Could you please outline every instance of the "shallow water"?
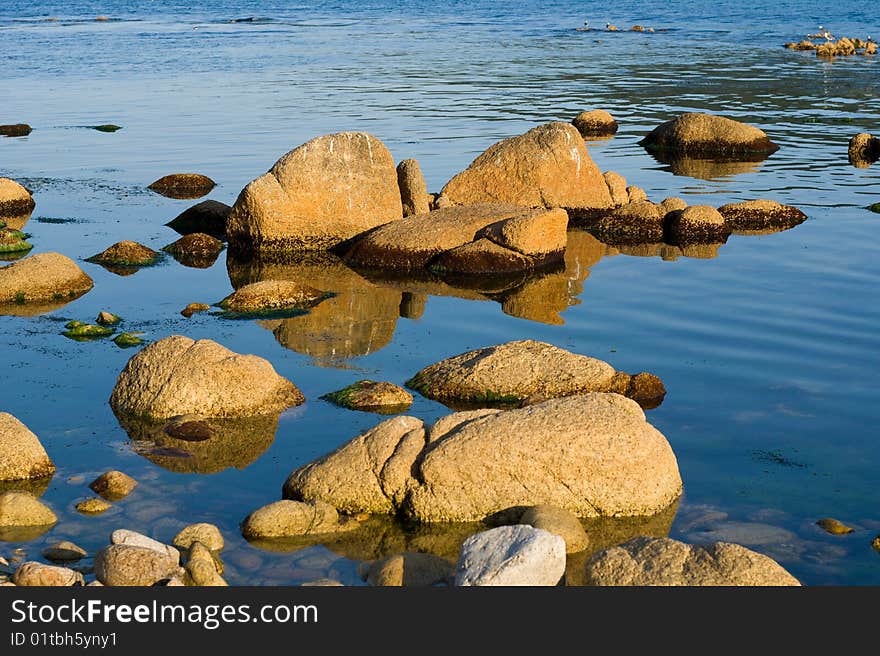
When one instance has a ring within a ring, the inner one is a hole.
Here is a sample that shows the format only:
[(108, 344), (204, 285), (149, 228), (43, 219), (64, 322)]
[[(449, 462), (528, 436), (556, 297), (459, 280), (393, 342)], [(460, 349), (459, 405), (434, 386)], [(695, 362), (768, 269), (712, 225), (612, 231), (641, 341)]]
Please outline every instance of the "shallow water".
[[(0, 138), (0, 173), (32, 188), (38, 206), (25, 227), (37, 252), (59, 251), (77, 260), (96, 283), (88, 295), (41, 316), (0, 316), (3, 409), (17, 416), (39, 436), (59, 468), (43, 497), (61, 517), (52, 531), (31, 541), (0, 543), (0, 556), (21, 545), (33, 556), (46, 542), (69, 538), (94, 552), (116, 527), (133, 528), (167, 541), (187, 522), (214, 521), (226, 536), (227, 579), (232, 583), (295, 584), (328, 575), (358, 585), (357, 560), (406, 547), (454, 551), (455, 536), (407, 534), (378, 522), (355, 547), (296, 545), (281, 553), (245, 543), (237, 525), (249, 511), (277, 499), (287, 473), (378, 422), (381, 416), (335, 408), (317, 397), (365, 377), (401, 383), (427, 364), (472, 348), (529, 337), (604, 359), (620, 370), (656, 372), (668, 388), (665, 403), (647, 414), (676, 450), (685, 491), (675, 516), (650, 527), (607, 529), (615, 537), (645, 531), (693, 541), (727, 539), (770, 554), (806, 584), (877, 585), (880, 571), (870, 540), (880, 531), (876, 489), (880, 463), (874, 378), (879, 368), (877, 216), (863, 207), (879, 200), (880, 164), (857, 169), (846, 162), (847, 140), (857, 132), (880, 132), (878, 59), (859, 57), (824, 61), (780, 47), (824, 25), (836, 33), (865, 37), (880, 28), (864, 2), (812, 2), (759, 2), (737, 10), (706, 2), (604, 3), (359, 3), (209, 2), (200, 10), (175, 2), (10, 2), (0, 6), (0, 79), (5, 90), (0, 123), (29, 122), (35, 129), (27, 138)], [(178, 312), (191, 301), (216, 302), (232, 291), (231, 280), (260, 274), (222, 256), (210, 269), (186, 268), (171, 259), (123, 278), (82, 260), (125, 238), (159, 248), (178, 238), (164, 223), (195, 202), (162, 198), (144, 187), (167, 172), (200, 171), (220, 183), (207, 197), (231, 204), (244, 184), (269, 168), (281, 154), (315, 136), (342, 130), (366, 130), (385, 142), (397, 160), (418, 157), (432, 192), (492, 143), (549, 120), (569, 120), (582, 109), (610, 110), (622, 127), (613, 139), (589, 143), (590, 154), (602, 170), (614, 169), (657, 201), (673, 195), (711, 206), (764, 196), (802, 208), (810, 219), (792, 230), (770, 235), (735, 235), (710, 258), (618, 255), (583, 233), (572, 233), (565, 271), (500, 295), (358, 275), (344, 267), (292, 267), (286, 273), (339, 294), (304, 316), (269, 322), (228, 320), (209, 313), (185, 319)], [(117, 375), (133, 352), (106, 341), (76, 343), (60, 335), (67, 319), (90, 320), (105, 308), (153, 341), (174, 333), (214, 339), (235, 351), (259, 354), (300, 387), (309, 401), (281, 416), (275, 436), (198, 461), (140, 452), (106, 404)], [(704, 162), (660, 163), (636, 144), (652, 127), (688, 109), (710, 111), (756, 124), (782, 147), (764, 162), (716, 166)], [(114, 467), (140, 480), (137, 491), (101, 516), (84, 518), (73, 509), (93, 477)], [(654, 34), (574, 31), (587, 18), (592, 26), (644, 24), (659, 29)], [(828, 536), (814, 522), (830, 515), (857, 528), (847, 536)], [(430, 420), (447, 412), (441, 405), (418, 396), (409, 414)], [(106, 123), (124, 126), (114, 134), (81, 127)], [(594, 545), (610, 540), (597, 528)]]

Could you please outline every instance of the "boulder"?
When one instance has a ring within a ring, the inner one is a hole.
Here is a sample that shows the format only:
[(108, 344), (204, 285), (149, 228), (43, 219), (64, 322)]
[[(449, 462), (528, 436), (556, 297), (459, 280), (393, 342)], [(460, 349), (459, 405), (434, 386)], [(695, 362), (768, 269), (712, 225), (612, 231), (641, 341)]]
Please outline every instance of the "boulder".
[(605, 549), (593, 555), (586, 564), (586, 585), (641, 586), (795, 586), (801, 584), (775, 561), (768, 557), (736, 544), (717, 542), (706, 545), (691, 545), (667, 538), (637, 537), (623, 544)]
[(129, 415), (158, 420), (185, 414), (197, 414), (207, 417), (237, 417), (276, 414), (287, 408), (304, 402), (304, 397), (294, 384), (277, 374), (269, 361), (254, 355), (239, 355), (211, 340), (195, 340), (175, 335), (150, 344), (132, 357), (119, 376), (110, 398), (110, 404), (117, 415)]
[(45, 547), (41, 552), (41, 555), (48, 560), (55, 562), (74, 562), (80, 560), (88, 555), (86, 551), (74, 543), (69, 541), (61, 541)]
[(428, 194), (426, 184), (418, 162), (414, 159), (407, 159), (400, 162), (397, 167), (397, 177), (403, 209), (403, 217), (426, 213), (431, 210), (432, 197)]
[[(371, 232), (355, 243), (345, 256), (346, 261), (352, 265), (373, 268), (407, 270), (419, 269), (428, 265), (439, 255), (475, 241), (485, 234), (487, 238), (515, 243), (519, 248), (535, 247), (540, 250), (523, 253), (530, 258), (521, 258), (522, 263), (531, 262), (534, 256), (542, 262), (565, 249), (565, 225), (559, 213), (545, 210), (525, 210), (517, 205), (490, 203), (456, 207), (450, 207), (396, 221)], [(518, 220), (511, 228), (505, 228), (503, 223), (514, 219)]]
[(161, 258), (161, 254), (137, 242), (125, 240), (115, 243), (100, 253), (85, 259), (87, 261), (104, 265), (127, 267), (141, 267), (153, 265)]
[(27, 136), (32, 130), (30, 125), (22, 123), (17, 124), (12, 124), (0, 125), (0, 135), (7, 137), (14, 137)]
[(614, 135), (618, 129), (618, 125), (616, 121), (609, 112), (602, 110), (592, 110), (579, 113), (572, 121), (573, 125), (583, 137), (604, 137)]
[(219, 551), (223, 549), (224, 545), (224, 541), (222, 535), (219, 530), (215, 525), (208, 523), (198, 523), (187, 526), (183, 529), (173, 538), (172, 543), (175, 547), (186, 550), (190, 548), (196, 542), (200, 543), (212, 551)]
[(0, 217), (9, 216), (17, 216), (29, 214), (35, 206), (35, 202), (27, 189), (12, 179), (0, 177)]
[(109, 501), (113, 502), (121, 500), (130, 494), (138, 484), (136, 480), (122, 472), (117, 470), (111, 470), (100, 475), (88, 485), (90, 489)]
[(784, 205), (774, 201), (761, 199), (723, 205), (717, 209), (725, 220), (730, 229), (736, 231), (772, 231), (788, 229), (805, 221), (807, 217), (802, 211), (792, 206)]
[(54, 525), (58, 520), (54, 512), (32, 495), (24, 492), (10, 491), (0, 495), (0, 528), (13, 527), (38, 527)]
[(57, 587), (84, 586), (84, 580), (81, 573), (65, 567), (54, 566), (32, 561), (28, 561), (21, 564), (14, 574), (13, 581), (17, 586), (50, 586)]
[(454, 565), (445, 559), (430, 553), (411, 553), (407, 552), (386, 557), (376, 561), (365, 564), (360, 575), (369, 585), (379, 587), (426, 587), (444, 583), (452, 578), (454, 570)]
[(665, 214), (659, 206), (647, 200), (641, 200), (621, 206), (597, 220), (590, 228), (597, 238), (606, 243), (615, 245), (624, 244), (657, 243), (663, 241), (664, 218)]
[(422, 369), (405, 384), (429, 398), (443, 402), (488, 403), (509, 403), (520, 402), (534, 395), (550, 398), (606, 390), (616, 372), (611, 365), (601, 360), (569, 352), (549, 344), (532, 340), (521, 340), (475, 350), (446, 359)]
[(612, 207), (612, 200), (602, 174), (589, 155), (582, 136), (573, 125), (560, 122), (552, 122), (532, 129), (524, 134), (498, 142), (473, 161), (467, 169), (454, 177), (443, 187), (437, 204), (464, 205), (495, 202), (511, 203), (527, 207), (602, 209)]
[(112, 532), (110, 536), (110, 544), (148, 549), (155, 551), (178, 563), (180, 559), (180, 553), (176, 548), (165, 544), (138, 532), (126, 529), (117, 529)]
[(552, 504), (582, 517), (611, 516), (645, 516), (659, 513), (676, 501), (682, 489), (676, 459), (664, 436), (646, 421), (636, 402), (611, 393), (594, 393), (549, 401), (520, 409), (473, 416), (447, 418), (445, 432), (432, 429), (427, 442), (423, 422), (411, 417), (396, 417), (380, 424), (326, 456), (291, 473), (283, 487), (283, 496), (289, 499), (322, 500), (347, 513), (395, 513), (422, 522), (456, 522), (479, 521), (492, 514), (512, 507)]
[(162, 250), (171, 254), (177, 261), (186, 266), (197, 268), (207, 268), (213, 265), (219, 254), (224, 248), (223, 244), (219, 239), (204, 233), (191, 233), (166, 246)]
[(710, 206), (693, 205), (681, 210), (673, 211), (666, 216), (664, 236), (666, 242), (676, 245), (684, 245), (698, 243), (724, 243), (730, 234), (730, 228), (726, 222), (724, 216), (717, 210)]
[(728, 118), (705, 113), (685, 113), (657, 127), (638, 143), (647, 149), (680, 153), (726, 156), (741, 156), (759, 153), (769, 155), (779, 149), (764, 132), (757, 128)]
[(53, 475), (55, 471), (55, 466), (37, 437), (27, 427), (11, 414), (0, 412), (0, 452), (3, 456), (0, 460), (0, 481), (9, 481), (42, 478)]
[(619, 393), (636, 401), (644, 409), (652, 409), (658, 407), (665, 397), (666, 391), (665, 387), (661, 380), (656, 376), (647, 372), (641, 372), (634, 375), (625, 372), (617, 371), (606, 391)]
[(158, 582), (178, 575), (180, 568), (178, 559), (154, 549), (124, 544), (113, 544), (102, 549), (96, 554), (94, 562), (95, 574), (98, 580), (106, 586), (151, 586)]
[(49, 252), (31, 256), (7, 266), (0, 268), (0, 304), (20, 304), (66, 302), (75, 299), (92, 289), (94, 283), (91, 278), (82, 271), (72, 259), (58, 253)]
[(634, 185), (626, 186), (627, 199), (629, 203), (633, 203), (647, 200), (647, 194), (644, 189)]
[(248, 313), (307, 308), (316, 304), (327, 297), (327, 293), (297, 282), (288, 280), (264, 280), (259, 282), (245, 285), (223, 299), (218, 305), (228, 311), (238, 313)]
[(870, 164), (880, 158), (880, 140), (868, 133), (860, 133), (850, 138), (848, 149), (848, 159), (850, 163), (857, 166)]
[(246, 517), (242, 524), (242, 535), (249, 540), (280, 538), (336, 532), (354, 527), (358, 523), (341, 521), (336, 509), (328, 503), (318, 500), (308, 503), (289, 500), (281, 500), (258, 509)]
[(603, 175), (611, 197), (613, 206), (617, 207), (625, 205), (629, 202), (626, 180), (623, 176), (613, 171), (606, 171)]
[(562, 538), (565, 542), (566, 553), (575, 553), (583, 551), (588, 545), (589, 541), (585, 530), (579, 518), (569, 511), (549, 504), (544, 504), (527, 508), (522, 515), (517, 523), (531, 526), (537, 529), (541, 529)]
[(193, 199), (203, 196), (211, 191), (217, 185), (212, 179), (202, 174), (190, 173), (177, 173), (164, 176), (151, 183), (148, 188), (166, 197), (177, 199)]
[(673, 211), (686, 209), (688, 203), (679, 197), (667, 197), (659, 204), (661, 212), (664, 216)]
[(387, 414), (395, 414), (408, 408), (413, 403), (413, 396), (403, 388), (388, 382), (377, 382), (369, 380), (361, 380), (340, 390), (325, 395), (321, 397), (337, 405), (351, 409), (376, 412)]
[(204, 233), (221, 240), (226, 240), (226, 222), (232, 207), (214, 200), (205, 200), (187, 209), (165, 225), (182, 235), (197, 233)]
[(267, 173), (248, 184), (240, 194), (229, 216), (226, 227), (230, 248), (238, 252), (278, 252), (302, 250), (326, 250), (380, 225), (400, 219), (403, 213), (395, 166), (390, 152), (377, 138), (365, 133), (345, 132), (316, 138), (284, 155)]
[(463, 543), (456, 569), (455, 586), (556, 586), (565, 574), (566, 559), (565, 542), (561, 537), (543, 530), (524, 525), (514, 525), (495, 528), (475, 534)]
[(503, 247), (486, 238), (481, 238), (441, 254), (430, 266), (433, 271), (444, 274), (458, 274), (470, 276), (478, 276), (482, 274), (503, 274), (532, 269), (538, 262), (513, 250)]

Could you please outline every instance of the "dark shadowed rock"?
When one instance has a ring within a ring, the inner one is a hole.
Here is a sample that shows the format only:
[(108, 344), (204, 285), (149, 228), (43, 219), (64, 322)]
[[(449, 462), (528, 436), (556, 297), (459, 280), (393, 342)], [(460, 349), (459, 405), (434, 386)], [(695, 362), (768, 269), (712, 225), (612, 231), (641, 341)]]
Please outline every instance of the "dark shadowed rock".
[(232, 208), (228, 205), (214, 200), (205, 200), (187, 209), (166, 225), (182, 235), (197, 233), (204, 233), (221, 240), (226, 240), (226, 222)]
[(224, 246), (220, 240), (205, 233), (191, 233), (166, 246), (162, 250), (171, 254), (177, 261), (186, 266), (197, 268), (207, 268), (213, 265)]
[[(0, 218), (11, 216), (16, 216), (29, 215), (35, 206), (35, 203), (29, 191), (24, 187), (10, 178), (0, 177)], [(6, 223), (11, 226), (12, 225), (7, 219)]]
[(851, 138), (848, 147), (848, 159), (851, 164), (858, 167), (865, 167), (876, 161), (880, 156), (880, 140), (868, 133), (860, 133)]
[(607, 390), (621, 394), (636, 401), (644, 409), (652, 409), (658, 407), (665, 397), (666, 391), (662, 381), (656, 376), (647, 372), (643, 372), (633, 375), (623, 372), (616, 372)]
[(211, 191), (217, 185), (212, 179), (202, 174), (188, 173), (177, 173), (164, 176), (150, 184), (148, 188), (166, 197), (177, 199), (193, 199), (203, 196)]
[(725, 220), (724, 216), (715, 208), (708, 206), (693, 205), (670, 213), (665, 218), (664, 240), (668, 243), (678, 245), (684, 245), (698, 243), (724, 243), (731, 232)]
[(589, 228), (597, 238), (608, 244), (626, 244), (659, 242), (663, 240), (663, 223), (664, 215), (659, 206), (647, 200), (642, 200), (624, 205), (601, 217)]
[(800, 210), (792, 206), (784, 205), (774, 201), (761, 199), (723, 205), (717, 209), (723, 217), (732, 231), (747, 232), (756, 231), (760, 232), (784, 230), (796, 226), (806, 220), (807, 216)]
[(725, 155), (770, 154), (778, 150), (778, 146), (770, 140), (764, 132), (757, 128), (728, 118), (704, 113), (685, 113), (657, 127), (639, 142), (647, 149), (669, 151), (679, 153)]
[(27, 136), (32, 130), (30, 125), (22, 123), (17, 124), (12, 124), (0, 125), (0, 135), (7, 137), (16, 137)]

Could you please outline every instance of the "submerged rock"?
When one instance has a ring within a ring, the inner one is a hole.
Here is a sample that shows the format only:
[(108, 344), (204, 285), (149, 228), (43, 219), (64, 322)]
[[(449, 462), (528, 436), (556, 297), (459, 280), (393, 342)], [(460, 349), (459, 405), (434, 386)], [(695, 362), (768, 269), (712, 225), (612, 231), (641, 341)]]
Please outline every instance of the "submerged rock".
[(127, 267), (143, 267), (153, 265), (161, 258), (161, 254), (137, 242), (125, 240), (112, 245), (102, 252), (90, 257), (86, 261), (104, 265)]
[(382, 142), (367, 133), (345, 132), (316, 138), (287, 153), (267, 173), (248, 184), (240, 194), (229, 216), (226, 227), (230, 247), (237, 252), (279, 252), (329, 249), (379, 225), (400, 219), (403, 213), (396, 169), (391, 154)]
[(220, 240), (210, 235), (203, 233), (190, 233), (161, 249), (171, 254), (177, 261), (186, 266), (197, 268), (207, 268), (213, 265), (224, 246)]
[(102, 125), (88, 126), (88, 127), (97, 131), (108, 133), (113, 133), (123, 128), (117, 125), (111, 124), (100, 124)]
[(10, 178), (0, 177), (0, 217), (25, 215), (30, 213), (36, 205), (32, 196), (26, 188)]
[(229, 312), (242, 313), (252, 313), (279, 310), (300, 309), (309, 308), (327, 297), (327, 293), (303, 284), (287, 280), (264, 280), (241, 287), (223, 299), (218, 305)]
[(200, 543), (212, 551), (221, 551), (224, 547), (224, 540), (220, 531), (215, 525), (208, 523), (198, 523), (187, 526), (179, 532), (172, 540), (172, 545), (185, 550), (190, 549), (194, 543)]
[(91, 278), (82, 271), (73, 260), (61, 254), (49, 252), (31, 256), (7, 266), (0, 268), (0, 304), (14, 304), (18, 305), (68, 302), (90, 291), (94, 284)]
[(807, 215), (797, 208), (769, 200), (762, 199), (722, 205), (718, 210), (733, 231), (752, 231), (785, 230), (800, 224), (807, 219)]
[(17, 137), (29, 135), (32, 129), (28, 124), (20, 123), (18, 124), (12, 124), (0, 125), (0, 135), (7, 137)]
[(393, 555), (373, 562), (365, 563), (361, 570), (361, 578), (371, 586), (382, 587), (426, 587), (444, 583), (450, 580), (454, 573), (454, 565), (445, 559), (430, 553), (411, 553), (407, 552)]
[(443, 187), (437, 204), (465, 205), (500, 202), (530, 207), (593, 209), (604, 209), (612, 206), (612, 201), (601, 172), (589, 156), (583, 138), (573, 125), (560, 122), (552, 122), (532, 129), (524, 134), (498, 142), (473, 161), (467, 169), (454, 177)]
[(301, 404), (305, 399), (294, 384), (277, 374), (269, 362), (257, 356), (237, 354), (208, 339), (198, 341), (175, 335), (150, 344), (131, 358), (119, 376), (110, 398), (110, 404), (117, 415), (131, 415), (158, 420), (191, 413), (211, 417), (235, 417), (276, 414), (289, 407)]
[(860, 133), (850, 139), (848, 149), (848, 159), (851, 164), (863, 167), (875, 162), (880, 156), (880, 140), (868, 133)]
[(431, 210), (432, 197), (428, 193), (424, 178), (417, 160), (413, 159), (407, 159), (400, 162), (397, 166), (397, 175), (403, 209), (403, 217), (426, 213)]
[(758, 153), (770, 155), (780, 148), (769, 139), (765, 133), (757, 128), (725, 117), (702, 113), (685, 113), (657, 127), (639, 142), (643, 146), (649, 150), (661, 150), (693, 154), (708, 154), (730, 156), (746, 155)]
[(164, 176), (151, 183), (148, 188), (164, 196), (175, 199), (193, 199), (206, 195), (217, 185), (212, 179), (202, 174), (190, 173), (177, 173)]
[(56, 562), (74, 562), (80, 560), (88, 555), (86, 551), (74, 543), (69, 541), (61, 541), (45, 547), (41, 552), (41, 555), (48, 560)]
[(346, 513), (397, 513), (420, 522), (477, 521), (512, 506), (556, 505), (582, 517), (651, 515), (662, 511), (676, 501), (682, 489), (676, 459), (666, 439), (646, 421), (638, 404), (617, 394), (595, 393), (552, 400), (507, 412), (459, 413), (439, 420), (427, 435), (423, 423), (412, 417), (397, 417), (382, 423), (320, 459), (290, 474), (283, 489), (285, 499), (323, 500)]
[(165, 225), (182, 235), (197, 233), (203, 233), (221, 240), (226, 240), (226, 222), (232, 207), (223, 203), (213, 200), (205, 200), (187, 209)]
[(606, 391), (616, 371), (610, 364), (597, 359), (569, 352), (549, 344), (532, 340), (521, 340), (475, 350), (455, 356), (426, 367), (406, 382), (407, 387), (414, 389), (429, 398), (443, 402), (484, 403), (517, 403), (535, 395), (551, 398), (595, 391)]
[(403, 388), (388, 382), (377, 382), (369, 380), (361, 380), (340, 390), (325, 395), (321, 397), (345, 408), (383, 413), (384, 414), (394, 414), (406, 410), (413, 402), (413, 396)]
[(683, 245), (699, 243), (724, 243), (731, 232), (723, 215), (717, 210), (711, 206), (691, 205), (682, 210), (676, 210), (668, 214), (665, 219), (664, 237), (666, 242), (675, 245)]
[(95, 557), (95, 573), (98, 580), (106, 586), (150, 586), (162, 580), (176, 576), (180, 570), (178, 559), (154, 549), (124, 544), (112, 544), (98, 551)]
[(720, 542), (706, 545), (690, 545), (667, 538), (653, 538), (639, 537), (620, 545), (603, 550), (592, 556), (586, 566), (586, 585), (689, 586), (795, 586), (801, 584), (774, 560), (736, 544)]
[(55, 471), (55, 466), (37, 437), (24, 424), (11, 414), (0, 412), (0, 477), (0, 481), (10, 481), (51, 477)]
[(18, 586), (50, 586), (57, 587), (84, 586), (84, 580), (81, 573), (65, 567), (53, 566), (33, 561), (29, 561), (21, 564), (16, 571), (12, 581)]
[(834, 535), (842, 535), (852, 533), (854, 529), (833, 518), (822, 518), (815, 523), (828, 533)]
[(111, 504), (101, 498), (92, 497), (76, 503), (76, 510), (82, 514), (91, 515), (101, 514), (111, 508)]
[(121, 471), (115, 470), (111, 470), (100, 475), (89, 484), (89, 488), (93, 491), (109, 501), (114, 502), (121, 500), (130, 494), (138, 484), (136, 480)]
[(592, 110), (579, 113), (572, 121), (573, 125), (583, 137), (601, 137), (610, 136), (616, 133), (618, 129), (618, 124), (611, 114), (604, 110)]
[(211, 308), (211, 306), (203, 303), (190, 303), (181, 311), (181, 315), (189, 319), (193, 314), (201, 312), (209, 311)]
[(246, 517), (241, 526), (242, 534), (247, 540), (256, 540), (336, 532), (353, 528), (357, 525), (357, 521), (342, 521), (333, 506), (320, 500), (307, 503), (289, 500), (283, 500), (272, 503), (257, 510)]
[(496, 528), (478, 533), (464, 541), (456, 568), (455, 586), (556, 586), (565, 574), (566, 561), (564, 540), (558, 536), (543, 530), (524, 525), (515, 525)]

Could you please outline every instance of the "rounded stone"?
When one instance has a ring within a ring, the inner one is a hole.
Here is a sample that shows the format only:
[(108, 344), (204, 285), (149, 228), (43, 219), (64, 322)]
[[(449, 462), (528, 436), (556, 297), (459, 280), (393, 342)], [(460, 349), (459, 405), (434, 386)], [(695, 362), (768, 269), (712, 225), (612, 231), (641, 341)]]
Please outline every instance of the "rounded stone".
[(369, 380), (361, 380), (340, 390), (327, 394), (322, 397), (337, 405), (351, 409), (378, 412), (396, 413), (404, 410), (412, 404), (413, 396), (403, 388), (388, 382), (377, 382)]
[(81, 296), (92, 289), (94, 283), (92, 279), (82, 271), (74, 261), (67, 257), (58, 253), (48, 252), (30, 256), (0, 269), (0, 304), (20, 304), (50, 302), (67, 302)]
[(32, 561), (28, 561), (21, 564), (16, 571), (12, 581), (18, 586), (48, 586), (57, 587), (84, 586), (84, 580), (81, 573), (65, 567), (54, 566)]
[(0, 177), (0, 216), (17, 216), (29, 214), (36, 205), (31, 195), (25, 187), (10, 178)]
[(208, 523), (198, 523), (187, 526), (183, 529), (173, 538), (172, 545), (185, 550), (190, 548), (196, 542), (200, 543), (212, 551), (219, 551), (223, 549), (224, 545), (224, 540), (220, 531), (215, 525)]
[(39, 526), (53, 525), (58, 521), (54, 512), (32, 495), (24, 492), (12, 491), (0, 494), (0, 527)]
[(691, 205), (682, 210), (677, 210), (668, 214), (665, 220), (665, 239), (669, 244), (684, 245), (698, 243), (712, 243), (725, 242), (730, 233), (730, 229), (723, 215), (717, 210), (711, 206)]
[(72, 562), (80, 560), (88, 555), (86, 551), (74, 543), (69, 541), (61, 541), (45, 547), (41, 552), (41, 555), (48, 560), (59, 562)]
[(88, 485), (90, 489), (105, 499), (112, 502), (118, 501), (124, 498), (130, 494), (138, 484), (136, 480), (122, 472), (117, 470), (111, 470), (100, 475)]
[(100, 514), (111, 508), (111, 504), (103, 499), (95, 497), (83, 500), (76, 504), (76, 510), (81, 513), (89, 515)]
[(729, 156), (739, 156), (757, 154), (771, 154), (779, 148), (763, 131), (753, 126), (724, 117), (705, 113), (685, 113), (657, 127), (638, 143), (650, 150), (695, 154), (709, 154)]
[(521, 517), (518, 523), (527, 525), (550, 532), (565, 539), (566, 553), (575, 553), (583, 551), (587, 547), (589, 541), (585, 529), (577, 516), (567, 510), (547, 504), (528, 507)]
[(229, 312), (245, 313), (310, 307), (326, 297), (327, 293), (291, 280), (264, 280), (243, 286), (223, 299), (218, 305)]
[(0, 453), (5, 454), (0, 460), (0, 481), (8, 481), (43, 478), (54, 474), (55, 466), (37, 437), (25, 425), (12, 415), (4, 412), (0, 412)]
[(603, 137), (612, 135), (616, 133), (618, 129), (618, 125), (616, 121), (610, 113), (604, 110), (598, 110), (585, 111), (578, 114), (571, 122), (583, 137)]
[(210, 178), (202, 174), (190, 173), (177, 173), (164, 176), (151, 183), (148, 188), (164, 196), (177, 199), (191, 199), (203, 196), (212, 190), (217, 184)]
[(100, 550), (95, 557), (95, 575), (102, 584), (109, 586), (150, 586), (162, 580), (176, 576), (180, 570), (178, 561), (168, 555), (153, 549), (135, 546), (113, 544)]
[(556, 586), (565, 574), (566, 561), (564, 540), (558, 536), (543, 530), (524, 525), (499, 527), (478, 533), (470, 537), (463, 543), (456, 568), (455, 586)]
[(773, 231), (787, 229), (798, 225), (807, 219), (806, 214), (792, 206), (784, 205), (772, 200), (761, 199), (723, 205), (717, 209), (732, 230), (739, 231)]
[(126, 240), (113, 244), (102, 252), (88, 258), (87, 261), (104, 265), (108, 265), (128, 267), (139, 267), (153, 265), (160, 257), (160, 253), (135, 241)]

